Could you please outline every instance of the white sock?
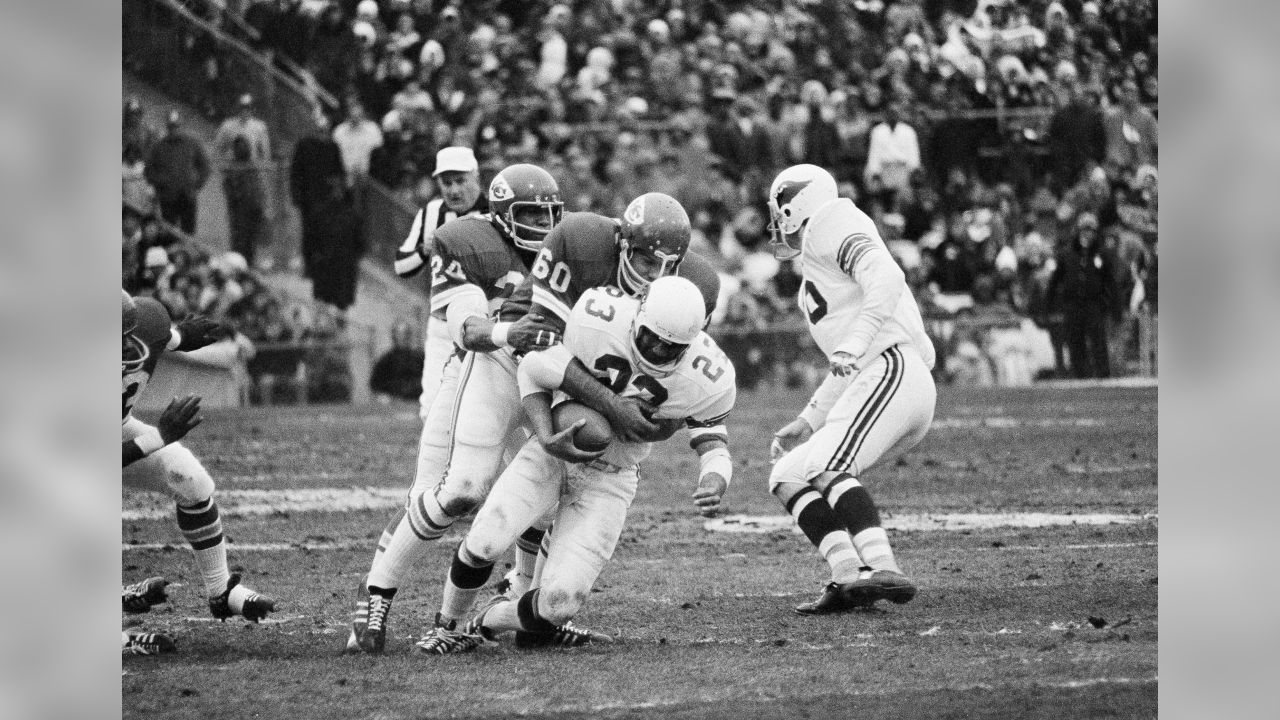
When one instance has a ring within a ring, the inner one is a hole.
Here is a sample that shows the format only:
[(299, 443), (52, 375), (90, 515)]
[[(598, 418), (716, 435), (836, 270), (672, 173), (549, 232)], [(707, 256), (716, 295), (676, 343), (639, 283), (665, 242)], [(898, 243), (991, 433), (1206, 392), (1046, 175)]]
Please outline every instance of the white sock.
[(853, 544), (865, 564), (876, 570), (889, 570), (902, 573), (897, 563), (885, 530), (881, 527), (873, 527), (862, 531), (853, 537)]

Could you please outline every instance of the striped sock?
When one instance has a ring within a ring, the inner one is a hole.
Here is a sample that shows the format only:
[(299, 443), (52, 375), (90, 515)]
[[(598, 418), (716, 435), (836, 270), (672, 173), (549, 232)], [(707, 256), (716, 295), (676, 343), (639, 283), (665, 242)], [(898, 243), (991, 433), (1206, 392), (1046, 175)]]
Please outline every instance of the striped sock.
[(852, 475), (840, 474), (826, 489), (825, 496), (838, 517), (842, 520), (853, 540), (853, 545), (865, 564), (877, 570), (884, 569), (901, 572), (894, 555), (886, 533), (882, 526), (878, 511), (868, 491)]
[(445, 622), (464, 618), (473, 605), (478, 594), (491, 575), (494, 564), (476, 557), (465, 548), (465, 538), (458, 546), (455, 552), (443, 593), (440, 613)]
[(856, 578), (861, 563), (848, 534), (827, 502), (817, 490), (807, 487), (787, 501), (786, 507), (806, 536), (824, 557), (831, 569), (833, 582), (849, 582)]
[[(412, 500), (406, 513), (399, 523), (382, 553), (376, 556), (371, 566), (367, 582), (369, 586), (391, 589), (399, 586), (405, 572), (420, 560), (425, 553), (430, 541), (439, 539), (453, 522), (440, 526), (429, 518), (428, 507), (440, 508), (432, 493), (425, 493)], [(420, 531), (424, 526), (429, 532)]]
[(390, 518), (381, 535), (376, 548), (374, 558), (375, 563), (385, 552), (387, 547), (390, 543), (396, 529), (406, 514), (406, 508), (401, 508)]
[(517, 540), (516, 545), (516, 560), (515, 565), (516, 573), (513, 579), (512, 586), (514, 595), (522, 595), (531, 588), (536, 570), (540, 551), (545, 534), (544, 530), (537, 528), (527, 528)]
[(543, 537), (538, 550), (534, 571), (531, 578), (530, 589), (535, 589), (541, 586), (541, 580), (549, 554), (549, 549), (552, 537), (552, 527), (548, 527), (544, 533)]
[(221, 521), (217, 506), (212, 497), (191, 505), (178, 504), (176, 509), (177, 521), (180, 529), (193, 550), (206, 588), (206, 595), (213, 597), (223, 593), (230, 577)]

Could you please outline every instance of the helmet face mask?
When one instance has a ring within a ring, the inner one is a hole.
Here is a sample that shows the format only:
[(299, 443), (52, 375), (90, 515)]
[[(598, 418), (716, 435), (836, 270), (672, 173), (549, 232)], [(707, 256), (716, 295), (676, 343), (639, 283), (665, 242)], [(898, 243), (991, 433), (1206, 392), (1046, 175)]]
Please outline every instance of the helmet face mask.
[(686, 211), (673, 197), (660, 193), (648, 193), (633, 200), (624, 213), (619, 231), (619, 253), (617, 283), (622, 290), (633, 295), (643, 292), (657, 278), (675, 274), (688, 248), (691, 235), (691, 227)]
[(632, 340), (638, 366), (650, 375), (661, 376), (673, 371), (692, 343), (700, 335), (705, 319), (705, 309), (700, 292), (693, 283), (676, 275), (656, 279), (647, 289), (632, 323)]
[(834, 178), (825, 170), (814, 165), (802, 164), (785, 169), (772, 182), (767, 201), (770, 214), (769, 232), (771, 237), (769, 242), (776, 258), (783, 260), (791, 259), (800, 254), (802, 233), (806, 224), (821, 207), (838, 198), (838, 190)]
[(138, 313), (135, 301), (128, 293), (122, 290), (122, 376), (141, 370), (149, 357), (150, 351), (147, 345), (134, 334), (138, 323)]
[[(517, 164), (506, 167), (495, 176), (489, 187), (488, 198), (493, 220), (516, 245), (524, 250), (535, 251), (539, 250), (545, 237), (560, 221), (564, 209), (557, 182), (547, 171), (535, 165), (527, 164)], [(547, 227), (534, 223), (543, 211), (547, 214)], [(538, 213), (529, 213), (532, 208)]]

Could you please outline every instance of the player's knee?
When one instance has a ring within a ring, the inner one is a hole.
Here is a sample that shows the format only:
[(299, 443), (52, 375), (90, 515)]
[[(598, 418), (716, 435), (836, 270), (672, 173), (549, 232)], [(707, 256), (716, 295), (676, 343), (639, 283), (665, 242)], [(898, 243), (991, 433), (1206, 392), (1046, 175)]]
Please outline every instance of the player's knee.
[(805, 484), (793, 482), (781, 482), (772, 485), (770, 491), (784, 506), (788, 505), (793, 498), (805, 490), (809, 486)]
[(538, 611), (543, 618), (554, 625), (561, 625), (575, 617), (585, 602), (589, 588), (571, 587), (550, 584), (544, 586), (539, 593), (538, 602)]
[(789, 454), (781, 459), (773, 466), (769, 479), (769, 491), (776, 495), (780, 486), (794, 484), (804, 484), (806, 480), (802, 471), (802, 460), (794, 458)]
[(810, 479), (809, 484), (820, 492), (825, 492), (835, 479), (845, 474), (837, 471), (824, 470), (819, 472)]
[(171, 453), (164, 459), (166, 484), (180, 504), (188, 505), (202, 502), (210, 497), (215, 489), (215, 484), (211, 476), (199, 461), (185, 448), (170, 446), (170, 448), (182, 451)]

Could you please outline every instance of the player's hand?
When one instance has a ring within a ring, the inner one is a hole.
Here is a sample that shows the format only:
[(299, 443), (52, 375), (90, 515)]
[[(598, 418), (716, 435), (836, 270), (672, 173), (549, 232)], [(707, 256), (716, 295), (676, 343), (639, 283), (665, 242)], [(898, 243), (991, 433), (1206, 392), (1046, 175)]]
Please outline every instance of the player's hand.
[(699, 486), (692, 496), (701, 516), (706, 517), (713, 517), (717, 515), (721, 507), (721, 499), (729, 484), (723, 476), (715, 472), (709, 472), (700, 479)]
[(625, 442), (650, 442), (649, 438), (658, 436), (662, 430), (662, 426), (649, 419), (654, 410), (651, 406), (635, 398), (624, 398), (611, 409), (608, 419), (616, 436)]
[(228, 333), (227, 328), (219, 323), (207, 317), (193, 314), (176, 325), (181, 336), (181, 345), (184, 350), (194, 350), (208, 346), (226, 337)]
[(507, 337), (507, 342), (514, 351), (524, 353), (550, 347), (558, 343), (562, 338), (555, 326), (547, 322), (545, 316), (539, 313), (529, 312), (511, 325)]
[(806, 421), (801, 418), (796, 418), (775, 433), (770, 448), (771, 461), (775, 462), (796, 446), (807, 440), (812, 435), (813, 430)]
[(853, 375), (859, 370), (852, 355), (846, 352), (837, 351), (833, 354), (831, 359), (830, 372), (837, 377), (847, 377)]
[(192, 394), (182, 399), (174, 398), (161, 415), (158, 422), (158, 428), (161, 438), (167, 445), (180, 440), (201, 423), (203, 418), (199, 415), (201, 398)]
[(679, 429), (685, 425), (685, 419), (660, 419), (656, 420), (649, 418), (658, 427), (657, 431), (646, 436), (645, 440), (649, 442), (661, 442), (666, 440), (673, 436)]
[(570, 463), (582, 463), (589, 462), (601, 456), (605, 450), (590, 452), (581, 450), (574, 445), (573, 438), (577, 430), (585, 424), (586, 419), (579, 419), (575, 423), (559, 432), (544, 438), (540, 437), (540, 441), (550, 455)]

